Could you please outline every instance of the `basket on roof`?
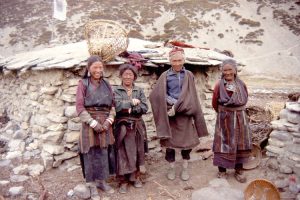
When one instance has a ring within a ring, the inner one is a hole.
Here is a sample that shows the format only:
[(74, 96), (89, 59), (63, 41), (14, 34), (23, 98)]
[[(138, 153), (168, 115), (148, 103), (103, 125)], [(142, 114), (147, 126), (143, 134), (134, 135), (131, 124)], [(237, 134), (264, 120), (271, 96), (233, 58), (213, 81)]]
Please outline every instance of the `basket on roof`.
[(107, 20), (94, 20), (85, 24), (84, 31), (88, 46), (90, 55), (98, 55), (106, 62), (113, 60), (115, 56), (116, 56), (123, 52), (127, 49), (129, 41), (127, 35), (126, 31), (117, 23), (113, 21)]

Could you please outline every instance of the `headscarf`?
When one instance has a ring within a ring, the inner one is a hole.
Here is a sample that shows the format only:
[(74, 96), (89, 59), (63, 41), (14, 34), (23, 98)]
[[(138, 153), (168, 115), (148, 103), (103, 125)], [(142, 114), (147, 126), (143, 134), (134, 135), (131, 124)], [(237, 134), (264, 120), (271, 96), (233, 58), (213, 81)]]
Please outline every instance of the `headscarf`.
[(180, 53), (184, 55), (184, 49), (179, 47), (173, 47), (171, 51), (169, 53), (169, 57), (170, 57), (177, 53)]

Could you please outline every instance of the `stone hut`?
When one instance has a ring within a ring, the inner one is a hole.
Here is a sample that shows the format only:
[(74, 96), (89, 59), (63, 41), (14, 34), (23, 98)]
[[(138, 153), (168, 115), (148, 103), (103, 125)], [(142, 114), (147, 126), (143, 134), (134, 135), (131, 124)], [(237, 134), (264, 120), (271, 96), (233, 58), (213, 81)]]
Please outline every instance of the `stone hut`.
[[(77, 85), (86, 65), (86, 61), (89, 56), (86, 41), (82, 42), (49, 48), (31, 52), (25, 52), (9, 57), (0, 59), (0, 118), (8, 118), (8, 123), (0, 124), (0, 140), (7, 144), (6, 152), (0, 156), (4, 159), (10, 159), (20, 157), (24, 159), (41, 158), (46, 169), (59, 166), (65, 160), (77, 156), (77, 142), (81, 125), (74, 106)], [(215, 119), (215, 113), (211, 106), (212, 91), (215, 83), (220, 76), (218, 66), (227, 56), (215, 51), (196, 48), (194, 49), (186, 49), (186, 67), (194, 73), (198, 92), (197, 94), (200, 98), (210, 134), (213, 134)], [(147, 97), (160, 74), (170, 67), (167, 57), (167, 52), (171, 49), (155, 43), (136, 39), (130, 39), (128, 51), (143, 52), (144, 59), (136, 84), (143, 88)], [(123, 58), (117, 57), (114, 61), (108, 62), (105, 71), (105, 77), (113, 85), (121, 84), (118, 75), (118, 66), (125, 62)], [(150, 109), (144, 117), (147, 127), (150, 151), (158, 147), (158, 142), (155, 138), (155, 127)]]

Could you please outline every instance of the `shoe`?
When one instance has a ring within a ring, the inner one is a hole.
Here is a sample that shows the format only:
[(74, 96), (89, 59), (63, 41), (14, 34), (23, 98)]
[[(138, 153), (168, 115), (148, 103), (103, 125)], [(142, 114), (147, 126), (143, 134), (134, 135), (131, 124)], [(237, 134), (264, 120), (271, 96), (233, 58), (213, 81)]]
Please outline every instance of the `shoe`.
[(242, 173), (244, 172), (240, 170), (236, 170), (234, 174), (234, 176), (237, 181), (241, 183), (245, 183), (247, 180), (246, 176)]
[(226, 172), (218, 172), (217, 177), (217, 178), (226, 179), (227, 179), (228, 175)]
[(134, 187), (137, 188), (141, 188), (143, 186), (141, 181), (139, 179), (135, 181), (134, 182)]
[(123, 183), (120, 185), (119, 192), (119, 193), (124, 194), (126, 194), (128, 191), (127, 185), (129, 185), (127, 183)]
[(187, 168), (183, 168), (181, 174), (180, 178), (181, 176), (181, 180), (185, 181), (189, 180), (190, 177), (188, 172)]
[(114, 193), (114, 189), (104, 181), (99, 182), (97, 184), (97, 188), (98, 188), (107, 193), (110, 194)]
[(91, 198), (90, 196), (91, 200), (100, 200), (101, 199), (96, 186), (90, 186), (89, 189), (90, 187)]
[(175, 180), (176, 177), (175, 168), (170, 168), (167, 174), (167, 178), (170, 180)]

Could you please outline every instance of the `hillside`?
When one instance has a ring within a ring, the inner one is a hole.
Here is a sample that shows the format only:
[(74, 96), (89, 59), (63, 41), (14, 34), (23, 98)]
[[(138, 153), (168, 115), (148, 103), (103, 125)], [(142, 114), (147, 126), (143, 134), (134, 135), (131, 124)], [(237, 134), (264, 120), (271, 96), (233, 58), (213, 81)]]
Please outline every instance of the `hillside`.
[(182, 0), (148, 1), (134, 0), (122, 1), (86, 0), (82, 1), (76, 0), (68, 1), (67, 14), (67, 21), (60, 21), (52, 18), (53, 1), (35, 0), (30, 1), (4, 0), (1, 3), (1, 10), (0, 55), (5, 56), (24, 51), (39, 49), (53, 45), (64, 44), (83, 40), (84, 25), (87, 21), (95, 19), (108, 19), (118, 21), (128, 30), (130, 36), (155, 41), (163, 41), (169, 39), (177, 39), (202, 47), (232, 50), (237, 58), (243, 61), (246, 65), (242, 75), (251, 77), (255, 74), (255, 79), (264, 79), (268, 78), (274, 80), (296, 80), (300, 74), (300, 1), (292, 0), (279, 0), (275, 1), (269, 0), (247, 0), (238, 1), (232, 0), (224, 1), (216, 0), (192, 1)]

